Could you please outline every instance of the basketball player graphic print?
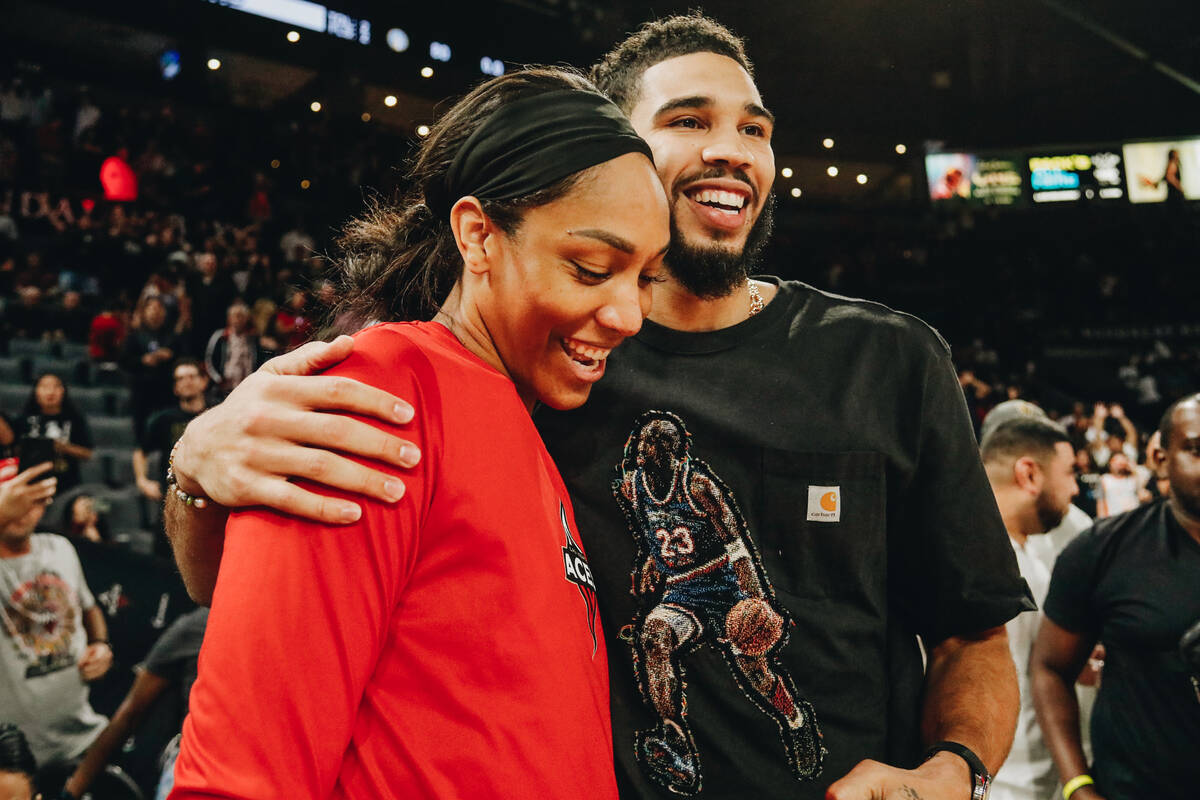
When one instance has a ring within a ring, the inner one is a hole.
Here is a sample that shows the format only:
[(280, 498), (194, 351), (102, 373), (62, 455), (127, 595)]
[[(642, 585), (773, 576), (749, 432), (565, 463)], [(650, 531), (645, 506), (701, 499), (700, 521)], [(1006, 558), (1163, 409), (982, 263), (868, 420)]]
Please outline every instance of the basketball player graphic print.
[(721, 653), (743, 693), (779, 725), (783, 750), (797, 778), (810, 779), (820, 775), (824, 754), (819, 726), (811, 704), (798, 695), (791, 678), (775, 657), (787, 642), (788, 613), (776, 600), (744, 520), (731, 492), (705, 463), (690, 456), (691, 438), (681, 418), (668, 412), (650, 411), (639, 417), (626, 445), (613, 489), (640, 547), (633, 573), (633, 591), (638, 600), (638, 614), (625, 633), (632, 646), (639, 690), (660, 721), (655, 727), (636, 733), (637, 759), (652, 778), (674, 794), (697, 795), (702, 785), (701, 757), (688, 725), (684, 657), (705, 644)]

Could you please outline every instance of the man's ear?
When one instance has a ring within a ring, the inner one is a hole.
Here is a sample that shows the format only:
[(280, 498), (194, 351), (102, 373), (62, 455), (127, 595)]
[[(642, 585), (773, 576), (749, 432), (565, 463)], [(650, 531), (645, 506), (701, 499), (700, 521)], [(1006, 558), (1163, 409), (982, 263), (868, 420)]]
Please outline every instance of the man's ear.
[(1157, 478), (1164, 479), (1168, 478), (1166, 468), (1167, 460), (1165, 448), (1160, 447), (1152, 448), (1148, 456), (1148, 460), (1149, 466)]
[(458, 199), (451, 211), (450, 218), (452, 232), (466, 269), (478, 275), (488, 271), (492, 254), (489, 239), (495, 232), (495, 227), (482, 208), (480, 201), (471, 195)]
[(1015, 485), (1024, 491), (1036, 494), (1042, 490), (1039, 483), (1041, 474), (1041, 466), (1035, 459), (1029, 456), (1022, 456), (1013, 462), (1013, 477)]

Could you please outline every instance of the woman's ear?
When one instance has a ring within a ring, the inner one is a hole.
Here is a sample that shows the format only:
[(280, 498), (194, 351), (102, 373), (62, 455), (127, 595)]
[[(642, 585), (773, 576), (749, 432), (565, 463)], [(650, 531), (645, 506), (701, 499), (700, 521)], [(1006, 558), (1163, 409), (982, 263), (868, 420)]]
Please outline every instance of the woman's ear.
[(490, 268), (489, 238), (496, 230), (484, 211), (479, 200), (471, 195), (458, 199), (452, 209), (450, 216), (451, 228), (466, 269), (477, 274), (485, 272)]

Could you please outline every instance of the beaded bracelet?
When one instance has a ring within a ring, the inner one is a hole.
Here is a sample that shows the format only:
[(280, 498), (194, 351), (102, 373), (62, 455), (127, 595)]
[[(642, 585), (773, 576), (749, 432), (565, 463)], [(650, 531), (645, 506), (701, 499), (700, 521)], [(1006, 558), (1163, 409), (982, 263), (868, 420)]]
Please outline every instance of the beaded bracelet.
[(191, 495), (187, 493), (179, 486), (174, 467), (174, 459), (181, 442), (181, 438), (174, 443), (168, 458), (168, 466), (166, 480), (168, 491), (173, 491), (178, 500), (185, 505), (194, 507), (198, 509), (204, 509), (208, 504), (209, 500), (202, 495)]

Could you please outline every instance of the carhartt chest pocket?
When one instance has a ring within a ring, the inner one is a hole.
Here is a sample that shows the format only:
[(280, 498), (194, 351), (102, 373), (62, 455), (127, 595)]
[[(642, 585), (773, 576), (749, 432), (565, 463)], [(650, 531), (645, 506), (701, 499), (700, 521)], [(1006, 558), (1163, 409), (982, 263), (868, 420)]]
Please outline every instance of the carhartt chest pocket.
[(886, 487), (883, 455), (873, 452), (798, 452), (764, 449), (757, 537), (765, 566), (777, 588), (797, 597), (864, 601), (872, 606), (886, 602), (887, 558), (885, 528)]

